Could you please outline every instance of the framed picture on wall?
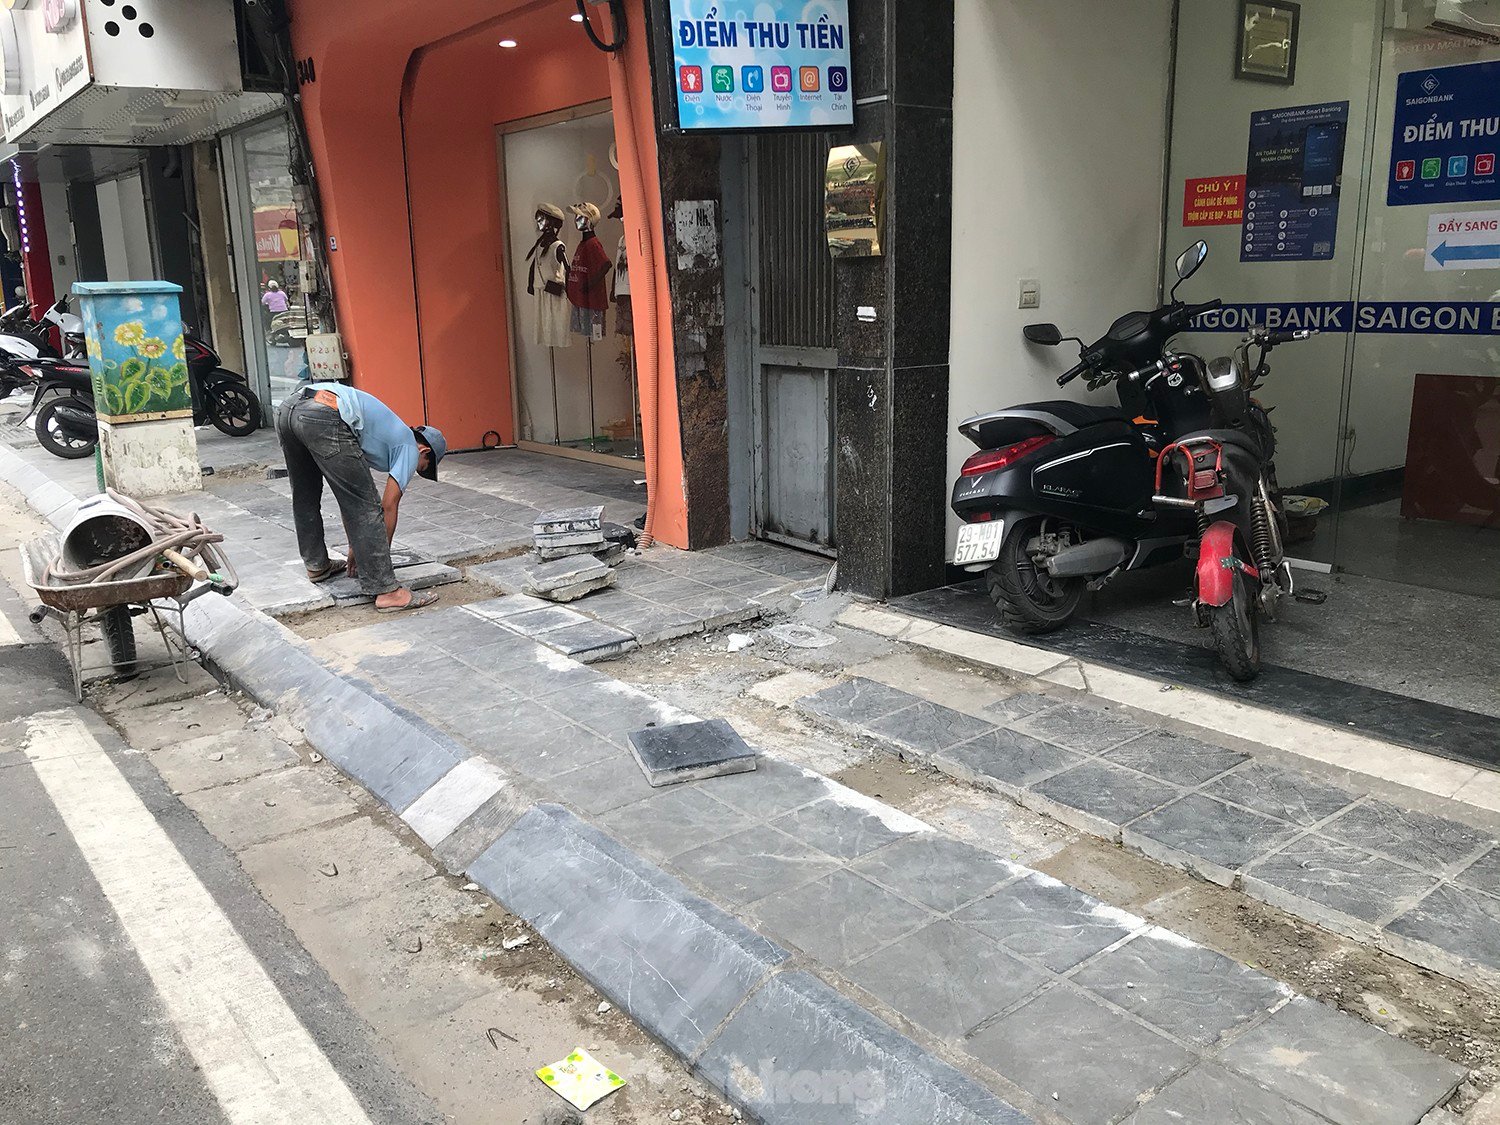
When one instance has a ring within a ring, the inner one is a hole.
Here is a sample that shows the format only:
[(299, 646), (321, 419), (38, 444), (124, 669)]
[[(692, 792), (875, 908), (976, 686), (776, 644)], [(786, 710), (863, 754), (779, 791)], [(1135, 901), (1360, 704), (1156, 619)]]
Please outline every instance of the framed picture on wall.
[(1301, 5), (1280, 0), (1240, 0), (1235, 69), (1236, 78), (1286, 85), (1294, 83)]

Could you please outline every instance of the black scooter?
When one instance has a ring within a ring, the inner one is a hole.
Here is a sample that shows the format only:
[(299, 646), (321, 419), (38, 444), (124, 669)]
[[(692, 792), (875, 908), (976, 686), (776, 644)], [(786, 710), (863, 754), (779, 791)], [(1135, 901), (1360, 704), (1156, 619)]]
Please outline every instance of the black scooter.
[[(88, 365), (75, 359), (42, 356), (18, 366), (37, 382), (31, 409), (35, 416), (34, 427), (39, 443), (57, 457), (76, 459), (91, 456), (98, 441), (97, 413)], [(197, 337), (185, 333), (184, 342), (195, 426), (210, 423), (229, 436), (247, 436), (259, 428), (263, 409), (244, 376), (220, 367), (217, 353)]]
[[(1092, 391), (1114, 382), (1121, 405), (1117, 409), (1058, 400), (1032, 403), (967, 419), (958, 428), (981, 450), (965, 462), (952, 493), (952, 508), (965, 522), (959, 533), (954, 565), (986, 576), (988, 590), (1008, 628), (1031, 635), (1052, 632), (1069, 622), (1087, 589), (1098, 590), (1118, 574), (1187, 557), (1212, 558), (1192, 600), (1199, 625), (1213, 625), (1221, 656), (1236, 679), (1249, 679), (1260, 667), (1254, 619), (1262, 612), (1270, 615), (1291, 578), (1280, 551), (1285, 531), (1275, 499), (1274, 434), (1269, 417), (1249, 395), (1265, 372), (1268, 349), (1307, 333), (1259, 334), (1249, 342), (1263, 348), (1258, 364), (1237, 357), (1207, 364), (1198, 356), (1170, 351), (1169, 341), (1221, 301), (1192, 305), (1176, 301), (1176, 289), (1200, 268), (1209, 250), (1199, 241), (1177, 260), (1177, 283), (1162, 308), (1123, 315), (1093, 345), (1080, 345), (1080, 362), (1057, 379), (1061, 387), (1084, 375)], [(1056, 325), (1038, 323), (1023, 330), (1028, 342), (1053, 347), (1065, 340)]]

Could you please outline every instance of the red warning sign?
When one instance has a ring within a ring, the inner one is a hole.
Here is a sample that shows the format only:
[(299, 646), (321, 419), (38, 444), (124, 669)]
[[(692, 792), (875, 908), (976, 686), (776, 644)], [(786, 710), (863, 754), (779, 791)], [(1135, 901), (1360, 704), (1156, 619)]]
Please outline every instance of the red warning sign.
[(1246, 183), (1245, 175), (1186, 179), (1182, 222), (1184, 227), (1239, 224), (1243, 218)]

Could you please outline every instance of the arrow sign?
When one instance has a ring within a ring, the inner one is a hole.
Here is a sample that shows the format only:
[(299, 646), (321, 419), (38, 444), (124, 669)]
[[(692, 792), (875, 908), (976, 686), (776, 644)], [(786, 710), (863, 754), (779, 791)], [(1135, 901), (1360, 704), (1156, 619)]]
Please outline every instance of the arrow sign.
[(1430, 272), (1450, 270), (1500, 269), (1500, 210), (1435, 213), (1429, 216), (1426, 250), (1425, 269)]
[(1500, 242), (1489, 244), (1450, 245), (1445, 240), (1432, 250), (1432, 257), (1444, 266), (1453, 261), (1493, 262), (1500, 267)]

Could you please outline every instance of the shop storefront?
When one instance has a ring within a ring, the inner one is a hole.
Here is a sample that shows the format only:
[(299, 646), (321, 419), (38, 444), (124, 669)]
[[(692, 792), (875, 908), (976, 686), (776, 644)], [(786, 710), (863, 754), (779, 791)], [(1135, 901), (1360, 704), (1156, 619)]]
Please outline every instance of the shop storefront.
[[(964, 416), (1021, 402), (1055, 398), (1060, 352), (1024, 345), (1020, 326), (1041, 319), (1092, 340), (1120, 313), (1157, 304), (1176, 254), (1199, 237), (1211, 247), (1208, 263), (1191, 282), (1192, 299), (1222, 298), (1226, 307), (1181, 342), (1211, 355), (1227, 352), (1251, 323), (1319, 328), (1317, 337), (1277, 351), (1273, 375), (1260, 394), (1277, 428), (1279, 483), (1306, 499), (1292, 552), (1310, 567), (1485, 596), (1500, 597), (1500, 182), (1494, 164), (1500, 145), (1500, 52), (1490, 28), (1451, 15), (1495, 5), (1438, 5), (1402, 0), (1328, 0), (1318, 3), (1140, 0), (1108, 7), (1067, 0), (1046, 7), (959, 0), (954, 215), (955, 291), (951, 428)], [(1066, 57), (1072, 93), (1060, 99), (1046, 73)], [(973, 448), (956, 435), (949, 445), (950, 474)], [(1112, 406), (1111, 390), (1090, 395), (1076, 385), (1061, 394)]]
[[(438, 12), (393, 2), (381, 4), (295, 4), (293, 44), (317, 79), (303, 86), (303, 106), (325, 207), (328, 257), (351, 378), (410, 419), (442, 426), (456, 450), (509, 446), (634, 466), (652, 480), (656, 538), (687, 545), (675, 387), (654, 377), (671, 359), (670, 305), (641, 296), (666, 291), (653, 283), (664, 265), (652, 95), (639, 4), (623, 6), (638, 35), (617, 57), (594, 46), (571, 3), (453, 4)], [(595, 10), (596, 35), (610, 37), (608, 7)], [(590, 229), (579, 229), (575, 207), (582, 207)]]

